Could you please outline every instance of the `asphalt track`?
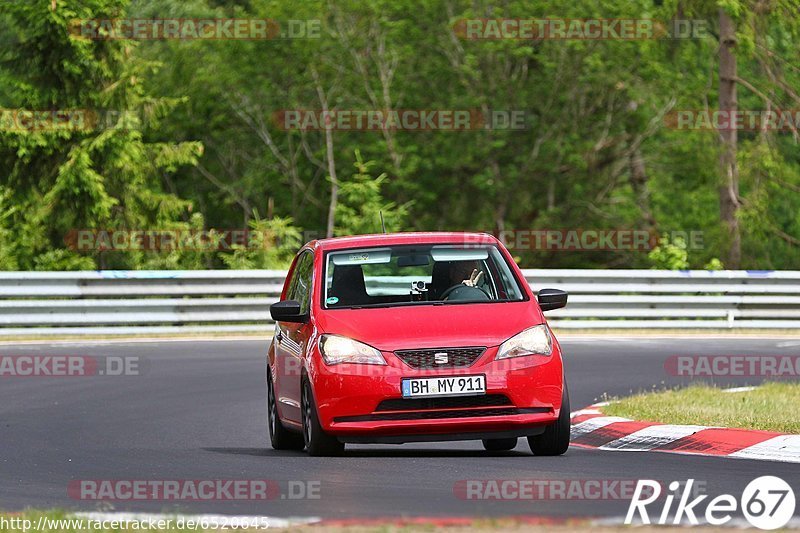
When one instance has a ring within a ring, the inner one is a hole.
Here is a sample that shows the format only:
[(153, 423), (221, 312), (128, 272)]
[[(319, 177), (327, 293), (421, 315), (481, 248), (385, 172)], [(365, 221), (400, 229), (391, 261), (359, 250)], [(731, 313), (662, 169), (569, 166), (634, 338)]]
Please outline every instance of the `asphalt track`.
[[(0, 355), (44, 355), (137, 356), (146, 361), (141, 376), (100, 376), (73, 378), (0, 378), (0, 509), (12, 511), (29, 507), (98, 510), (240, 514), (282, 517), (313, 516), (335, 519), (413, 516), (486, 516), (491, 515), (622, 516), (627, 508), (628, 500), (515, 501), (463, 500), (455, 495), (454, 486), (459, 480), (514, 479), (565, 479), (594, 480), (650, 478), (665, 481), (695, 479), (711, 494), (739, 494), (749, 481), (761, 475), (778, 475), (800, 492), (800, 465), (662, 453), (610, 452), (572, 447), (565, 456), (552, 458), (531, 456), (523, 439), (514, 451), (489, 455), (477, 442), (367, 446), (349, 446), (345, 456), (336, 458), (311, 458), (301, 453), (273, 451), (267, 444), (265, 424), (264, 359), (267, 341), (232, 341), (72, 343), (68, 344), (0, 345)], [(667, 375), (663, 364), (670, 355), (799, 355), (800, 340), (738, 339), (613, 339), (577, 337), (563, 340), (573, 410), (602, 399), (603, 393), (618, 395), (687, 381)], [(66, 492), (69, 481), (83, 479), (268, 479), (280, 482), (282, 496), (270, 501), (136, 502), (102, 502), (71, 499)], [(301, 480), (320, 483), (319, 499), (288, 499), (288, 482)], [(717, 381), (730, 386), (758, 383), (756, 378)]]

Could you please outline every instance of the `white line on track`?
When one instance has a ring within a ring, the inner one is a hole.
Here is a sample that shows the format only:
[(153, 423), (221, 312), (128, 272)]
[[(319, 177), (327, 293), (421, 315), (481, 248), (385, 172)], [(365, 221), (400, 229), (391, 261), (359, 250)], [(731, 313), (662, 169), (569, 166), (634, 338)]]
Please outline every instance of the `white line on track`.
[(261, 342), (270, 342), (272, 338), (272, 334), (261, 337), (246, 336), (242, 337), (200, 337), (178, 338), (135, 338), (103, 339), (37, 340), (0, 341), (0, 347), (11, 346), (39, 345), (52, 346), (94, 346), (117, 345), (151, 343), (207, 342), (240, 342), (244, 341)]
[(590, 415), (595, 415), (602, 416), (603, 412), (598, 409), (594, 409), (588, 408), (587, 409), (583, 409), (576, 411), (571, 412), (571, 417), (573, 418), (578, 416), (587, 415), (592, 414)]
[(747, 392), (755, 390), (757, 388), (754, 386), (744, 386), (742, 387), (735, 387), (726, 389), (722, 389), (721, 392), (726, 393), (732, 393)]

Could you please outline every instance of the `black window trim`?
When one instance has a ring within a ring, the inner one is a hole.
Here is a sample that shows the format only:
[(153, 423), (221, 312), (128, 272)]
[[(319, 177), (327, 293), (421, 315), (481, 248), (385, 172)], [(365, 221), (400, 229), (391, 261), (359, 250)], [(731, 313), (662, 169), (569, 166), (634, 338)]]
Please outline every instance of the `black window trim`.
[[(384, 244), (380, 245), (364, 246), (355, 246), (351, 248), (332, 249), (326, 251), (322, 254), (323, 268), (323, 272), (319, 303), (322, 311), (336, 310), (381, 308), (387, 306), (378, 306), (374, 307), (366, 306), (327, 307), (325, 300), (325, 289), (327, 285), (329, 261), (328, 258), (329, 254), (345, 252), (352, 250), (364, 250), (384, 248), (426, 246), (458, 246), (464, 244), (460, 242), (438, 242), (434, 243), (422, 243), (391, 245)], [(476, 246), (494, 247), (497, 250), (509, 269), (512, 277), (521, 292), (522, 296), (522, 300), (499, 300), (480, 302), (474, 302), (468, 301), (449, 304), (447, 305), (484, 304), (500, 304), (529, 302), (531, 300), (524, 288), (528, 284), (524, 279), (520, 281), (519, 277), (506, 256), (498, 245), (494, 243), (482, 243)], [(420, 305), (442, 305), (434, 303), (426, 303)], [(401, 305), (393, 305), (390, 307), (404, 307)]]
[[(311, 276), (307, 299), (308, 307), (305, 312), (309, 314), (311, 313), (311, 302), (313, 301), (314, 279), (315, 279), (314, 272), (314, 254), (312, 250), (306, 248), (300, 251), (297, 256), (295, 263), (295, 267), (292, 273), (292, 278), (287, 289), (286, 299), (289, 300), (293, 299), (292, 290), (292, 284), (299, 275), (299, 267), (306, 256), (311, 256), (311, 268), (310, 270)], [(301, 305), (301, 310), (303, 302), (299, 302)]]

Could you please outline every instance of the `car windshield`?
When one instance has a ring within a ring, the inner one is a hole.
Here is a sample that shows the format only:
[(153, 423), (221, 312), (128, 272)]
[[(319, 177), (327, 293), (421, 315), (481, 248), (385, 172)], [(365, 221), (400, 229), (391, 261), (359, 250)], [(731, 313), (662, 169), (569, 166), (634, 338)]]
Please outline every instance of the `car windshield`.
[(326, 269), (323, 305), (328, 309), (363, 307), (380, 307), (421, 304), (437, 304), (521, 301), (525, 295), (501, 252), (495, 246), (415, 245), (342, 250), (328, 253), (326, 257)]

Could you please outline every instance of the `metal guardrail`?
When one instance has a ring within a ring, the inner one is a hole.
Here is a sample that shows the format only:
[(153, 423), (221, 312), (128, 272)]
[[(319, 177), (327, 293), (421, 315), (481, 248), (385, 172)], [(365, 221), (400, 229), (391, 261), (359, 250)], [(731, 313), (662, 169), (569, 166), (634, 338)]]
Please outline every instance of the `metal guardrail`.
[(652, 270), (524, 270), (525, 275), (535, 292), (544, 287), (562, 288), (570, 293), (568, 307), (548, 313), (548, 320), (554, 327), (569, 328), (749, 328), (791, 329), (800, 327), (800, 271), (674, 271)]
[[(77, 272), (0, 272), (0, 336), (84, 334), (271, 332), (269, 305), (278, 299), (286, 272), (271, 270), (243, 271), (99, 271)], [(568, 307), (548, 313), (548, 320), (556, 328), (800, 328), (800, 271), (668, 271), (646, 270), (557, 270), (537, 269), (523, 271), (534, 291), (547, 287), (560, 288), (571, 292)], [(397, 278), (397, 287), (408, 287), (411, 279)]]

